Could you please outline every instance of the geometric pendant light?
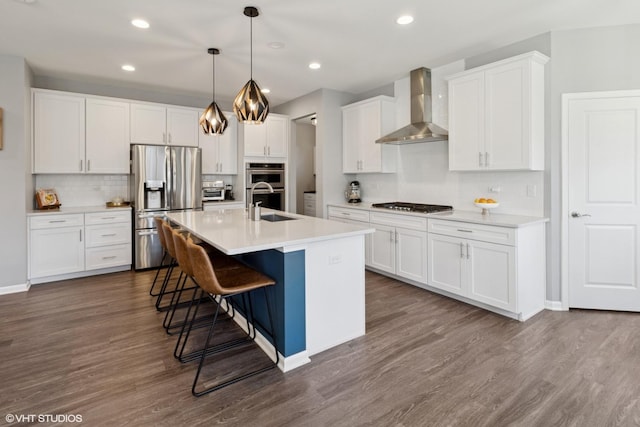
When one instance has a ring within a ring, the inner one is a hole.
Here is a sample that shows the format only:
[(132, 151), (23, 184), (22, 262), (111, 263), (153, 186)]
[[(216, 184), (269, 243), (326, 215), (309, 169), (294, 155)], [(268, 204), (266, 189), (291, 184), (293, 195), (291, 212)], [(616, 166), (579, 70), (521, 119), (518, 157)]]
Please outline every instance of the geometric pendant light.
[(251, 18), (250, 35), (251, 40), (250, 79), (240, 91), (234, 100), (233, 109), (237, 117), (239, 122), (254, 124), (259, 124), (264, 122), (269, 112), (269, 106), (268, 101), (260, 89), (257, 83), (253, 80), (252, 71), (252, 22), (253, 18), (259, 15), (257, 8), (250, 6), (244, 7), (244, 15)]
[(215, 101), (215, 55), (220, 54), (219, 49), (215, 48), (209, 48), (208, 53), (212, 55), (213, 61), (213, 79), (212, 102), (203, 113), (199, 119), (199, 123), (205, 134), (223, 134), (223, 133), (229, 123), (218, 106)]

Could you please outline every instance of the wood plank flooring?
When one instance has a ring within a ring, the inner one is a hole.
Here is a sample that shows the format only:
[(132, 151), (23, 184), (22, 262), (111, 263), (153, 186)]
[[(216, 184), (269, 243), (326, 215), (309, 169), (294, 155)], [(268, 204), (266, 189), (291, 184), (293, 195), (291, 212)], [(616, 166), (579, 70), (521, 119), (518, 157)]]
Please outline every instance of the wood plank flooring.
[(193, 397), (189, 391), (196, 368), (195, 364), (181, 364), (172, 357), (175, 337), (167, 335), (161, 325), (163, 314), (156, 311), (148, 291), (154, 273), (121, 273), (33, 286), (29, 292), (0, 297), (0, 424), (5, 423), (5, 414), (82, 414), (83, 425), (177, 426), (182, 425), (283, 426), (640, 426), (640, 316), (636, 314), (592, 311), (543, 312), (523, 324), (367, 271), (367, 335), (313, 357), (310, 364), (285, 374), (276, 369), (200, 398)]

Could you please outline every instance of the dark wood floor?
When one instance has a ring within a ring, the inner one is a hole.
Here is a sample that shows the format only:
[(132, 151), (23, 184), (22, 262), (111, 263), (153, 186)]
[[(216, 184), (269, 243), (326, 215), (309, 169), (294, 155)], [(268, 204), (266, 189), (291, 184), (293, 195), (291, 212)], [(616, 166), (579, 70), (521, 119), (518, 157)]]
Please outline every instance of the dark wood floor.
[(177, 363), (172, 354), (175, 337), (167, 336), (161, 326), (162, 315), (156, 312), (147, 291), (153, 273), (122, 273), (34, 286), (28, 292), (0, 297), (0, 425), (6, 414), (81, 414), (85, 425), (120, 425), (343, 426), (367, 425), (376, 426), (581, 426), (640, 425), (640, 315), (594, 311), (544, 312), (522, 323), (367, 272), (367, 335), (313, 357), (310, 364), (285, 374), (277, 369), (197, 399), (189, 392), (196, 365)]

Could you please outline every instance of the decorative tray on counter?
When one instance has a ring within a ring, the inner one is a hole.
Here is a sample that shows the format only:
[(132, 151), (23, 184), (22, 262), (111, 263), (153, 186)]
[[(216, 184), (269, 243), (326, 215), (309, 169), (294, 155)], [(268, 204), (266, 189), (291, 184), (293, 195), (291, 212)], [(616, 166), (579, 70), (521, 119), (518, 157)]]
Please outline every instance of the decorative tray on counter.
[(131, 202), (127, 201), (117, 202), (108, 201), (110, 202), (106, 202), (106, 207), (110, 208), (113, 207), (123, 207), (130, 206)]

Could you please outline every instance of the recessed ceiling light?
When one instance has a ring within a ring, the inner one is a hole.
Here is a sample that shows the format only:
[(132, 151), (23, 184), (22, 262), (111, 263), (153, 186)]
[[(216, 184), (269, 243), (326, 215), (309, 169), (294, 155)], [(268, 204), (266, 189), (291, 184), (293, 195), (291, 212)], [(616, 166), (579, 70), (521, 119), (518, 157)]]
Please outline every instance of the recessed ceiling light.
[(135, 71), (135, 67), (132, 65), (126, 64), (121, 66), (122, 70), (126, 71), (131, 72)]
[(262, 87), (261, 92), (267, 94), (265, 93), (269, 93), (272, 91), (268, 88), (263, 88)]
[(133, 19), (131, 22), (132, 25), (138, 28), (144, 29), (148, 29), (150, 26), (149, 22), (143, 19)]
[(317, 62), (313, 62), (309, 64), (309, 68), (315, 70), (319, 69), (321, 68), (321, 64)]
[(270, 42), (269, 44), (268, 42), (268, 47), (272, 48), (273, 49), (281, 49), (285, 47), (285, 44), (281, 42)]
[(411, 23), (415, 20), (414, 19), (412, 16), (408, 15), (403, 15), (396, 19), (397, 24), (404, 25), (406, 25)]

